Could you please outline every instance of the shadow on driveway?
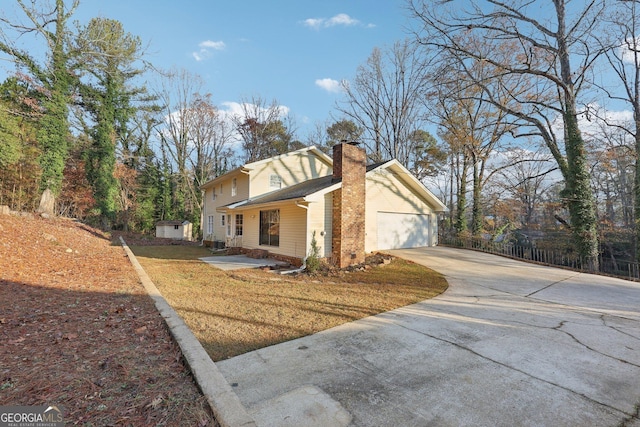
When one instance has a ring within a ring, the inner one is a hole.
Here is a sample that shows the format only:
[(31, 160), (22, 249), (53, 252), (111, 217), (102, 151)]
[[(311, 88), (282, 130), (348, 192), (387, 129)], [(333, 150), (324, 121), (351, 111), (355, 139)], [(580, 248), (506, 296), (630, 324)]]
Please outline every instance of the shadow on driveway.
[(637, 283), (525, 263), (488, 254), (442, 247), (390, 251), (394, 255), (425, 265), (445, 275), (450, 285), (447, 291), (436, 298), (347, 324), (310, 336), (252, 352), (216, 364), (249, 411), (276, 425), (324, 425), (385, 426), (425, 425), (524, 426), (628, 425), (639, 426), (638, 407), (640, 399), (640, 287)]

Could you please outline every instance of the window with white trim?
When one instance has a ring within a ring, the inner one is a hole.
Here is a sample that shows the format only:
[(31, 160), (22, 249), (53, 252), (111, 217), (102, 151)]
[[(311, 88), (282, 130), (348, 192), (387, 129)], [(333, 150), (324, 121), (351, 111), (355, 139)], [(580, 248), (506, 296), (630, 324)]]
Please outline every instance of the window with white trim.
[(223, 214), (221, 216), (221, 226), (224, 227), (226, 223), (226, 216), (227, 215)]
[(231, 196), (234, 197), (235, 197), (237, 193), (237, 179), (235, 178), (232, 179)]
[(282, 187), (282, 180), (280, 176), (276, 174), (271, 174), (269, 178), (269, 186), (270, 190), (274, 190), (281, 189)]
[(243, 214), (236, 214), (235, 217), (235, 236), (242, 236), (243, 234)]
[(211, 235), (212, 233), (213, 235), (214, 223), (214, 217), (215, 216), (212, 215), (208, 216), (207, 225), (207, 234)]
[(216, 194), (216, 190), (214, 187), (212, 190), (212, 200), (214, 200), (215, 201), (217, 196)]
[(226, 233), (228, 237), (231, 237), (233, 235), (231, 234), (232, 230), (231, 216), (230, 213), (227, 217), (226, 221), (227, 223), (227, 229)]

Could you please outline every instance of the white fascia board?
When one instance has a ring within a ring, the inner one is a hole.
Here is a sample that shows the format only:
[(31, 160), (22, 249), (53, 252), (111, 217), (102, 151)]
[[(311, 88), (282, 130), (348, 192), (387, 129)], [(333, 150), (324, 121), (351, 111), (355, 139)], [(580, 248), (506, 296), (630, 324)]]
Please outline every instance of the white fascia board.
[(278, 160), (292, 155), (304, 153), (310, 151), (314, 153), (318, 157), (325, 162), (330, 165), (332, 165), (332, 158), (327, 155), (320, 150), (315, 146), (311, 146), (309, 147), (305, 147), (301, 149), (282, 154), (265, 159), (245, 164), (243, 168), (250, 171), (263, 164)]

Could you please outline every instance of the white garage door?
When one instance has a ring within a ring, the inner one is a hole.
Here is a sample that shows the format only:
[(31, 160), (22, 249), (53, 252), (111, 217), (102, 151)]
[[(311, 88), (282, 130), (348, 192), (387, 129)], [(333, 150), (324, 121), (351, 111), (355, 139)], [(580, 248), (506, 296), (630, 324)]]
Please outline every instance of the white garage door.
[(429, 246), (430, 220), (430, 215), (378, 212), (377, 217), (378, 250), (419, 247)]

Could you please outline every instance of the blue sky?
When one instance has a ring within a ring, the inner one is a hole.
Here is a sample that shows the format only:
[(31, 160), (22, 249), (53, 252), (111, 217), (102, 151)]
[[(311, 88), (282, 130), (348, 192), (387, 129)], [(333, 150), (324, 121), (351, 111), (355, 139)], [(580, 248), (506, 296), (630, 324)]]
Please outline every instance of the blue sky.
[[(297, 137), (304, 140), (305, 134), (315, 123), (327, 121), (341, 95), (333, 90), (339, 80), (353, 78), (359, 65), (365, 62), (374, 47), (388, 46), (408, 36), (406, 29), (408, 22), (403, 0), (226, 0), (187, 0), (183, 2), (160, 0), (82, 0), (74, 18), (83, 24), (95, 16), (120, 20), (128, 32), (140, 36), (144, 43), (148, 43), (148, 60), (158, 67), (166, 69), (176, 66), (200, 75), (205, 80), (205, 89), (212, 94), (214, 102), (222, 108), (227, 103), (258, 96), (269, 102), (274, 99), (288, 108), (299, 130)], [(5, 62), (0, 65), (6, 69), (11, 66)]]

